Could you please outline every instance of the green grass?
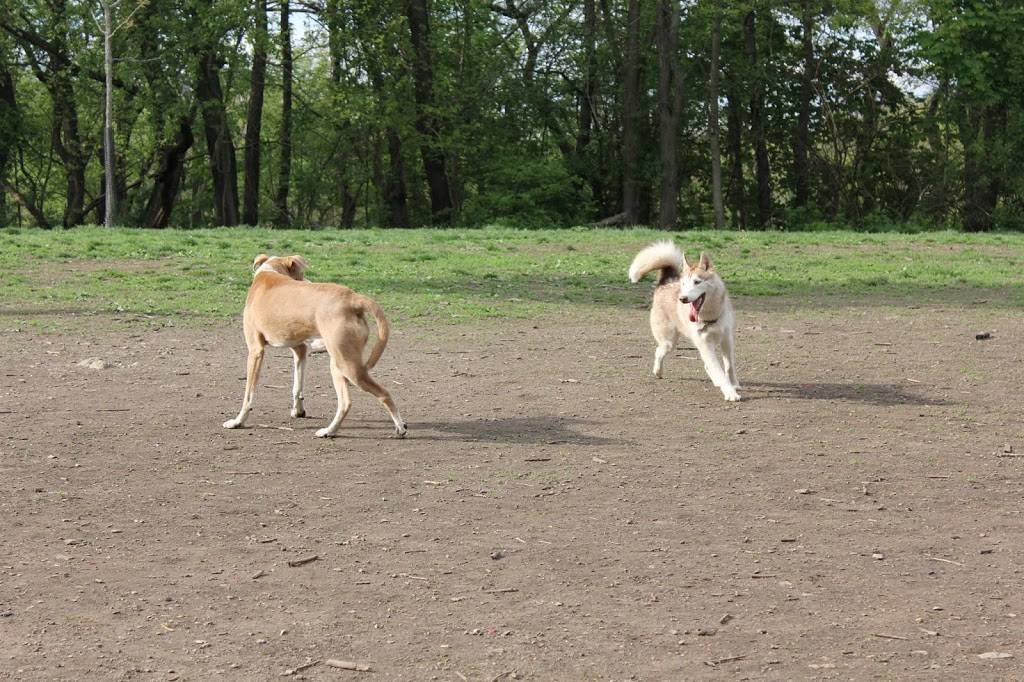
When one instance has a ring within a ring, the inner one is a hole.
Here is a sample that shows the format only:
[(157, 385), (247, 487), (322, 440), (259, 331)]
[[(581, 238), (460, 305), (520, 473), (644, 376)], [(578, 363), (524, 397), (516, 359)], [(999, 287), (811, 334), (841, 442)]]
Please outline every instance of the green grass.
[(378, 298), (395, 319), (423, 318), (443, 322), (495, 317), (533, 317), (566, 306), (637, 306), (647, 300), (649, 286), (628, 284), (625, 271), (637, 250), (656, 238), (671, 236), (692, 255), (707, 249), (735, 295), (743, 297), (800, 297), (800, 304), (929, 304), (983, 300), (995, 308), (1024, 306), (1024, 234), (968, 235), (950, 232), (912, 234), (832, 232), (788, 233), (694, 231), (669, 235), (651, 230), (520, 230), (497, 228), (474, 230), (410, 230), (288, 231), (247, 228), (190, 231), (84, 228), (62, 231), (0, 229), (0, 313), (22, 319), (73, 312), (146, 314), (216, 318), (240, 313), (251, 277), (250, 264), (256, 253), (303, 254), (310, 262), (309, 278), (342, 283)]

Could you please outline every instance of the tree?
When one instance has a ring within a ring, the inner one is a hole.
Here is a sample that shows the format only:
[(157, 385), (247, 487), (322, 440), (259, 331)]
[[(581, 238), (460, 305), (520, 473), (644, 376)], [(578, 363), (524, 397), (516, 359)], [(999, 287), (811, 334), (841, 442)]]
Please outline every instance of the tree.
[(659, 63), (658, 108), (659, 126), (659, 154), (661, 161), (661, 189), (659, 207), (659, 226), (663, 229), (673, 229), (677, 221), (679, 185), (678, 152), (679, 127), (684, 94), (682, 69), (678, 52), (680, 12), (678, 0), (658, 0), (656, 29)]
[(268, 30), (267, 25), (267, 0), (254, 0), (254, 25), (252, 33), (253, 58), (250, 74), (250, 88), (246, 119), (244, 161), (244, 186), (242, 220), (245, 224), (254, 225), (259, 224), (259, 199), (261, 156), (261, 137), (266, 79)]
[(421, 157), (429, 190), (432, 220), (438, 223), (451, 222), (454, 207), (447, 167), (447, 159), (441, 143), (441, 121), (435, 113), (433, 51), (426, 0), (406, 0), (406, 12), (412, 47), (412, 70), (415, 86), (414, 90), (417, 113), (415, 126), (420, 138)]

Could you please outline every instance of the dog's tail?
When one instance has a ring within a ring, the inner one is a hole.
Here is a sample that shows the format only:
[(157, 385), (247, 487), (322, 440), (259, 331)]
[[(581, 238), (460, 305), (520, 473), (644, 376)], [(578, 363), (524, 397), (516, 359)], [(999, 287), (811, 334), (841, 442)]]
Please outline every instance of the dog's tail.
[(637, 282), (649, 272), (656, 270), (660, 270), (659, 284), (678, 277), (682, 271), (684, 259), (683, 254), (671, 240), (662, 240), (654, 243), (640, 251), (633, 260), (629, 270), (629, 278), (633, 283)]
[(375, 319), (377, 327), (377, 341), (367, 360), (367, 369), (373, 368), (383, 354), (388, 341), (390, 330), (389, 323), (384, 314), (382, 309), (376, 301), (366, 296), (359, 294), (355, 294), (354, 299), (356, 306), (360, 308), (363, 313), (369, 312)]

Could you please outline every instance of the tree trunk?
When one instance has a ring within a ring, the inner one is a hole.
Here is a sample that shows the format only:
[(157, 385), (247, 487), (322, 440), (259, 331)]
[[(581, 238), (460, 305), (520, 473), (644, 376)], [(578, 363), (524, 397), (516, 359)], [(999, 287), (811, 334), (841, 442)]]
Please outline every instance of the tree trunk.
[(184, 177), (186, 156), (194, 141), (192, 129), (195, 111), (181, 117), (175, 137), (161, 149), (158, 167), (154, 177), (154, 183), (140, 222), (143, 226), (160, 229), (167, 226), (180, 191)]
[(446, 165), (446, 156), (440, 144), (440, 119), (431, 111), (435, 107), (433, 83), (432, 48), (430, 44), (429, 18), (425, 0), (407, 0), (406, 7), (413, 52), (414, 97), (417, 107), (415, 126), (420, 138), (420, 146), (425, 175), (429, 186), (432, 219), (436, 223), (448, 223), (452, 221), (453, 201)]
[(286, 228), (291, 223), (288, 206), (292, 152), (291, 138), (292, 132), (292, 103), (293, 65), (290, 24), (290, 9), (289, 0), (282, 0), (280, 20), (281, 27), (282, 75), (282, 114), (280, 132), (280, 153), (278, 186), (275, 201), (276, 212), (275, 224)]
[(746, 53), (752, 80), (750, 104), (751, 130), (754, 140), (758, 214), (758, 226), (764, 228), (770, 225), (772, 218), (772, 201), (770, 179), (770, 172), (764, 120), (764, 84), (757, 53), (755, 13), (752, 9), (744, 18), (744, 30)]
[(203, 120), (211, 175), (213, 179), (215, 222), (221, 226), (232, 226), (238, 224), (237, 165), (235, 149), (232, 139), (219, 78), (220, 64), (213, 48), (200, 55), (196, 93)]
[(802, 72), (800, 84), (797, 123), (794, 139), (793, 175), (794, 179), (794, 206), (805, 207), (809, 201), (810, 191), (809, 149), (810, 145), (809, 126), (815, 67), (813, 41), (814, 17), (811, 0), (802, 0), (801, 29)]
[(401, 139), (397, 130), (394, 126), (388, 126), (386, 131), (389, 159), (389, 167), (384, 183), (385, 200), (387, 208), (387, 221), (389, 227), (405, 228), (410, 226), (407, 202), (407, 192)]
[(104, 91), (105, 111), (103, 133), (104, 197), (104, 225), (109, 228), (113, 227), (117, 210), (116, 182), (115, 177), (115, 161), (116, 157), (114, 144), (113, 117), (113, 53), (112, 49), (113, 27), (111, 0), (103, 0), (103, 8), (104, 20), (103, 27), (105, 87)]
[(659, 0), (656, 25), (659, 65), (658, 110), (659, 120), (659, 148), (661, 164), (661, 189), (659, 205), (659, 228), (667, 230), (674, 229), (677, 223), (679, 186), (678, 151), (679, 125), (683, 99), (683, 76), (678, 53), (678, 39), (680, 15), (679, 0)]
[(637, 223), (640, 209), (639, 152), (639, 136), (638, 129), (640, 114), (639, 74), (640, 12), (640, 0), (629, 0), (627, 12), (627, 31), (626, 50), (623, 65), (623, 127), (622, 150), (623, 184), (622, 211), (625, 215), (624, 224), (631, 225)]
[(730, 167), (728, 195), (732, 224), (741, 229), (747, 229), (746, 194), (744, 183), (742, 135), (742, 107), (740, 98), (737, 92), (739, 85), (733, 78), (726, 81), (728, 90), (727, 123), (727, 151)]
[(990, 104), (969, 109), (965, 123), (960, 126), (964, 149), (964, 229), (969, 232), (991, 231), (995, 225), (994, 219), (1001, 188), (997, 169), (992, 167), (992, 151), (998, 148), (1000, 134), (1006, 125), (1006, 104)]
[(248, 225), (257, 225), (259, 221), (259, 199), (261, 156), (261, 140), (262, 120), (267, 62), (267, 0), (256, 0), (255, 6), (256, 28), (253, 38), (253, 55), (250, 79), (250, 90), (246, 121), (244, 161), (244, 191), (242, 221)]
[(7, 220), (7, 205), (6, 198), (7, 174), (12, 154), (16, 147), (20, 128), (15, 86), (11, 71), (7, 64), (3, 54), (0, 58), (0, 225), (5, 225)]
[(711, 58), (709, 84), (708, 108), (709, 150), (711, 161), (712, 201), (713, 207), (715, 229), (723, 229), (725, 224), (722, 191), (722, 178), (720, 136), (719, 91), (721, 39), (721, 8), (715, 3), (711, 42)]

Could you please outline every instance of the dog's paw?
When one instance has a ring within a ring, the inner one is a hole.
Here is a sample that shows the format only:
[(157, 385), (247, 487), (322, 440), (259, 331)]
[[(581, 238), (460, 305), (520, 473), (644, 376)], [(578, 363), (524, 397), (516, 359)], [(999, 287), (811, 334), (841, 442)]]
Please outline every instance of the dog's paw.
[(395, 431), (397, 438), (405, 438), (408, 430), (406, 422), (402, 422), (400, 426), (396, 426)]
[(741, 398), (737, 391), (733, 387), (723, 388), (723, 395), (725, 400), (731, 402), (737, 402), (741, 400)]
[(653, 371), (652, 373), (655, 379), (662, 379), (662, 372), (660, 371)]
[(290, 411), (291, 417), (296, 418), (303, 418), (307, 415), (304, 409), (294, 409), (294, 408)]
[(222, 423), (223, 428), (229, 429), (233, 429), (237, 428), (242, 424), (236, 419), (230, 419)]
[(326, 427), (320, 429), (315, 432), (315, 437), (320, 438), (333, 437), (334, 433), (328, 428)]

